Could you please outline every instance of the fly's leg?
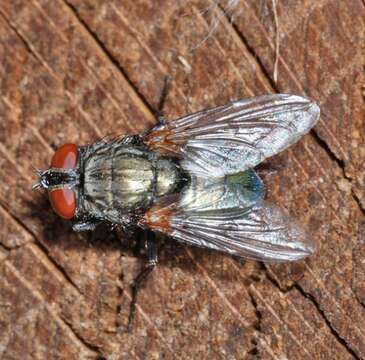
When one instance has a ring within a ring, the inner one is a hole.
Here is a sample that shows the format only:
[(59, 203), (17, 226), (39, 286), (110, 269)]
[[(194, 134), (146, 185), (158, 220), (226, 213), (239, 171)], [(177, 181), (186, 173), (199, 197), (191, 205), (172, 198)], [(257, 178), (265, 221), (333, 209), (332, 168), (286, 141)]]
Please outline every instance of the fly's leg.
[(158, 106), (156, 114), (160, 125), (165, 123), (163, 115), (163, 110), (166, 98), (169, 91), (171, 81), (171, 77), (168, 75), (164, 77), (164, 82), (160, 97)]
[(135, 279), (132, 285), (132, 297), (128, 322), (128, 328), (127, 326), (128, 331), (131, 331), (133, 322), (135, 317), (136, 309), (136, 305), (139, 292), (144, 282), (157, 264), (158, 262), (158, 251), (156, 242), (153, 233), (153, 237), (146, 240), (145, 247), (147, 252), (148, 262), (144, 266), (138, 275)]
[(277, 164), (261, 163), (255, 169), (255, 170), (259, 175), (263, 175), (264, 176), (269, 175), (267, 176), (278, 174), (276, 173), (284, 169), (285, 168), (281, 165)]
[(74, 223), (72, 227), (74, 231), (78, 232), (87, 231), (91, 231), (95, 230), (98, 225), (100, 224), (100, 221), (92, 219), (87, 220), (81, 221)]

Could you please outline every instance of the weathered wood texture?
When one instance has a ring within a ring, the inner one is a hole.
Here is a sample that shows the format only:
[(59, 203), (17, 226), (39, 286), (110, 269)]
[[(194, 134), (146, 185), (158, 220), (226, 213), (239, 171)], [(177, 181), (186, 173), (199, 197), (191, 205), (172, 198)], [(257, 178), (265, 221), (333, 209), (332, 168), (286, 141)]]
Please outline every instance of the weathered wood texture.
[[(211, 1), (141, 0), (0, 0), (0, 359), (92, 359), (100, 356), (116, 359), (365, 359), (365, 195), (364, 188), (365, 158), (364, 84), (365, 4), (362, 0), (240, 0), (232, 21)], [(160, 264), (142, 291), (133, 333), (124, 332), (129, 309), (130, 284), (142, 263), (115, 238), (99, 231), (97, 235), (72, 233), (69, 224), (58, 219), (52, 212), (44, 194), (30, 191), (36, 179), (31, 166), (47, 168), (55, 147), (67, 142), (87, 143), (108, 134), (142, 131), (155, 123), (165, 76), (172, 78), (163, 110), (166, 117), (171, 118), (233, 99), (274, 92), (306, 94), (321, 103), (322, 115), (319, 125), (293, 148), (272, 160), (279, 168), (278, 172), (265, 178), (271, 199), (287, 209), (312, 231), (318, 243), (318, 252), (307, 261), (291, 265), (267, 266), (253, 262), (240, 263), (229, 257), (198, 249), (180, 247), (169, 241), (163, 246)], [(276, 57), (277, 29), (279, 33), (279, 58)], [(277, 82), (274, 76), (275, 59), (278, 59)], [(277, 3), (277, 24), (272, 10)]]

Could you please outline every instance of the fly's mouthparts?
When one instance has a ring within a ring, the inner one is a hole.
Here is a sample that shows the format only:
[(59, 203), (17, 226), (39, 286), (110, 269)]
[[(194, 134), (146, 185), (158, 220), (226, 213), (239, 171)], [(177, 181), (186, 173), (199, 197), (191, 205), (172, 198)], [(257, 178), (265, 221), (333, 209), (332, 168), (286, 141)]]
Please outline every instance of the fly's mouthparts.
[(42, 171), (37, 169), (35, 170), (41, 180), (33, 186), (33, 189), (44, 188), (42, 189), (63, 188), (67, 188), (71, 189), (79, 184), (79, 173), (74, 169), (68, 169), (52, 168)]

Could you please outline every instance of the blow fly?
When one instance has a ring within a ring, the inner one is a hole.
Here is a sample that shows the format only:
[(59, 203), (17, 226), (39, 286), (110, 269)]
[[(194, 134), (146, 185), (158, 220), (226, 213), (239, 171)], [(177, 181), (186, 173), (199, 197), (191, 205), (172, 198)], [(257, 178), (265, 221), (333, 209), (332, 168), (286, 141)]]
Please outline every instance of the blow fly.
[[(302, 97), (283, 94), (275, 94), (237, 101), (226, 105), (188, 115), (171, 122), (160, 121), (158, 125), (144, 134), (128, 135), (110, 140), (105, 139), (87, 146), (67, 144), (58, 149), (54, 155), (49, 169), (39, 172), (40, 180), (36, 187), (47, 188), (52, 207), (60, 217), (73, 220), (73, 230), (93, 230), (99, 223), (106, 222), (127, 232), (138, 227), (167, 235), (183, 243), (216, 250), (249, 259), (265, 261), (294, 261), (314, 253), (314, 243), (301, 228), (278, 208), (265, 201), (265, 187), (253, 168), (264, 160), (286, 149), (310, 130), (319, 119), (320, 110), (316, 103)], [(131, 313), (133, 316), (138, 287), (157, 262), (157, 249), (155, 241), (147, 241), (148, 262), (135, 281)]]

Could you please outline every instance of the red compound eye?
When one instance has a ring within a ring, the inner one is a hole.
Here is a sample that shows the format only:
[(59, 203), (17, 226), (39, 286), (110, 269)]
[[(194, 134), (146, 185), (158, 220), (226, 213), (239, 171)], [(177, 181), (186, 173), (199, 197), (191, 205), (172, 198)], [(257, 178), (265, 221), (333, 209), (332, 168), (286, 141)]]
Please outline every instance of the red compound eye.
[[(74, 191), (71, 189), (63, 188), (59, 188), (50, 191), (49, 196), (51, 204), (55, 212), (61, 217), (66, 219), (70, 219), (75, 216), (76, 208), (76, 197)], [(56, 151), (52, 159), (51, 168), (56, 168), (71, 169), (75, 168), (77, 164), (77, 160), (78, 152), (77, 145), (73, 144), (65, 144)]]
[(77, 161), (78, 150), (76, 144), (66, 144), (57, 149), (52, 159), (51, 166), (51, 167), (56, 168), (58, 168), (71, 169), (76, 167)]
[(62, 188), (60, 189), (51, 190), (49, 194), (50, 201), (53, 208), (56, 213), (61, 217), (65, 219), (70, 219), (75, 216), (76, 208), (76, 199), (74, 191), (71, 189)]

